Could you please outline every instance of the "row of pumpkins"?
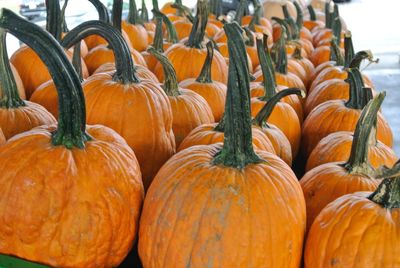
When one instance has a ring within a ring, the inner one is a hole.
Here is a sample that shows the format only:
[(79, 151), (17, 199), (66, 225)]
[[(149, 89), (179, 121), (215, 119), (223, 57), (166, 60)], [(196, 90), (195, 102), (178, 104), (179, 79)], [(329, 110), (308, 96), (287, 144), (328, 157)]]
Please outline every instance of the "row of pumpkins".
[[(393, 137), (390, 128), (379, 109), (386, 93), (379, 93), (367, 76), (360, 71), (361, 61), (375, 62), (370, 51), (354, 52), (351, 35), (345, 28), (336, 5), (326, 1), (323, 12), (300, 2), (280, 1), (254, 2), (254, 15), (247, 14), (248, 2), (241, 0), (233, 17), (221, 15), (221, 0), (198, 0), (195, 16), (178, 0), (160, 8), (154, 0), (151, 21), (144, 0), (139, 12), (134, 0), (130, 0), (128, 19), (121, 21), (122, 0), (113, 0), (112, 22), (106, 8), (99, 0), (89, 0), (99, 12), (99, 20), (85, 22), (69, 31), (59, 1), (47, 1), (47, 32), (6, 9), (0, 11), (1, 64), (0, 69), (0, 254), (55, 267), (117, 267), (127, 256), (137, 240), (140, 259), (144, 267), (354, 267), (400, 267), (400, 166), (392, 149)], [(7, 31), (26, 43), (8, 59), (5, 40)], [(299, 182), (291, 167), (294, 162), (304, 162), (306, 172)]]

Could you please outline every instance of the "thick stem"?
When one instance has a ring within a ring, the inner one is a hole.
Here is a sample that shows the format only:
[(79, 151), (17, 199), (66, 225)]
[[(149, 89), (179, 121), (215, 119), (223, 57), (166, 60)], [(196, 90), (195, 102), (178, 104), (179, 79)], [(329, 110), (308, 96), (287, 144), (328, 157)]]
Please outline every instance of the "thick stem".
[(179, 41), (178, 36), (176, 30), (174, 26), (167, 16), (159, 11), (158, 11), (154, 9), (152, 11), (155, 17), (160, 16), (162, 19), (166, 27), (167, 33), (167, 41), (170, 43), (175, 44)]
[(122, 30), (121, 26), (122, 20), (122, 14), (123, 4), (123, 0), (113, 0), (112, 15), (112, 21), (113, 27), (119, 31), (121, 34)]
[(135, 0), (129, 0), (129, 14), (128, 12), (127, 22), (134, 25), (140, 24), (142, 23), (138, 12)]
[(375, 61), (373, 58), (372, 52), (369, 50), (365, 50), (367, 51), (361, 51), (356, 53), (351, 60), (350, 65), (349, 63), (349, 68), (355, 68), (360, 69), (361, 62), (366, 59), (370, 61), (370, 62), (374, 62)]
[(142, 22), (149, 22), (149, 18), (148, 11), (146, 5), (145, 0), (142, 0), (142, 4), (140, 16)]
[(189, 21), (190, 22), (193, 24), (195, 19), (192, 14), (190, 8), (189, 8), (181, 3), (178, 3), (176, 2), (170, 6), (176, 9), (177, 9), (178, 16), (182, 16), (186, 17)]
[(99, 21), (89, 21), (81, 24), (69, 32), (64, 38), (61, 43), (67, 49), (71, 47), (89, 35), (99, 35), (106, 40), (114, 52), (116, 72), (114, 75), (114, 80), (118, 81), (124, 84), (137, 83), (141, 80), (136, 75), (135, 68), (129, 48), (120, 32), (112, 26), (106, 23)]
[(72, 64), (81, 82), (83, 81), (82, 67), (81, 62), (81, 42), (78, 42), (74, 47), (72, 60)]
[(194, 48), (202, 48), (202, 43), (204, 39), (206, 27), (208, 19), (208, 13), (207, 4), (206, 0), (199, 0), (197, 6), (197, 12), (195, 17), (194, 20), (191, 32), (189, 36), (189, 39), (186, 45), (186, 46)]
[(61, 9), (61, 30), (64, 34), (65, 33), (69, 31), (66, 21), (65, 17), (66, 9), (68, 4), (68, 0), (65, 0), (62, 8)]
[(255, 8), (254, 13), (251, 20), (249, 24), (249, 28), (254, 31), (255, 31), (255, 25), (260, 25), (260, 22), (262, 10), (262, 6), (259, 4), (255, 6)]
[(47, 12), (46, 21), (46, 30), (58, 41), (62, 40), (61, 39), (62, 31), (62, 18), (60, 6), (59, 1), (53, 0), (46, 0), (46, 14)]
[(332, 27), (331, 21), (332, 23), (331, 16), (332, 14), (330, 10), (330, 1), (326, 1), (325, 4), (324, 8), (325, 16), (325, 27), (329, 29), (333, 28)]
[(223, 25), (228, 38), (229, 60), (229, 67), (228, 86), (227, 99), (224, 119), (225, 123), (224, 138), (224, 142), (223, 149), (214, 156), (213, 164), (242, 169), (249, 164), (253, 164), (263, 162), (261, 158), (257, 156), (253, 149), (252, 140), (252, 133), (250, 107), (250, 101), (248, 69), (245, 46), (241, 34), (241, 30), (239, 25), (235, 23), (230, 23)]
[(154, 37), (153, 44), (152, 46), (158, 51), (162, 53), (163, 51), (164, 53), (163, 44), (163, 37), (162, 22), (162, 18), (158, 16), (155, 17), (156, 24), (156, 28)]
[(345, 57), (344, 66), (345, 68), (349, 68), (350, 66), (350, 64), (355, 54), (352, 40), (352, 36), (350, 31), (348, 31), (345, 33), (344, 46)]
[(331, 61), (335, 61), (336, 66), (343, 66), (344, 64), (344, 59), (339, 47), (336, 42), (335, 42), (333, 38), (331, 41), (330, 52), (330, 59)]
[(388, 178), (384, 179), (378, 187), (376, 191), (369, 196), (368, 199), (369, 199), (377, 204), (381, 205), (383, 208), (390, 209), (396, 209), (400, 208), (400, 177), (396, 177), (394, 178)]
[(0, 107), (11, 108), (17, 108), (25, 105), (24, 101), (19, 97), (18, 89), (10, 64), (7, 52), (6, 41), (6, 32), (4, 29), (0, 29), (0, 94)]
[(240, 0), (239, 5), (237, 7), (235, 16), (234, 20), (240, 25), (242, 25), (242, 19), (245, 13), (248, 6), (247, 0)]
[(268, 46), (265, 46), (264, 41), (268, 38), (265, 34), (262, 39), (258, 37), (256, 41), (257, 45), (257, 50), (258, 56), (260, 63), (261, 68), (263, 77), (264, 95), (261, 99), (266, 101), (267, 100), (273, 97), (276, 93), (276, 88), (275, 73), (274, 69), (272, 65), (272, 61), (269, 53)]
[(336, 18), (332, 24), (332, 29), (334, 40), (338, 46), (340, 46), (341, 40), (341, 32), (342, 26), (340, 18), (338, 16), (337, 20)]
[(23, 19), (9, 10), (4, 8), (0, 10), (0, 27), (5, 29), (29, 46), (33, 49), (47, 66), (54, 82), (56, 86), (59, 98), (59, 106), (58, 127), (52, 137), (52, 141), (53, 145), (62, 145), (69, 149), (74, 147), (81, 148), (85, 148), (85, 141), (91, 138), (85, 132), (86, 123), (85, 114), (85, 104), (80, 80), (76, 74), (63, 49), (48, 33), (38, 26)]
[(247, 27), (243, 27), (242, 29), (244, 30), (246, 37), (245, 41), (245, 45), (250, 47), (254, 47), (255, 44), (254, 39), (254, 33)]
[(297, 26), (299, 31), (301, 30), (303, 26), (304, 16), (303, 11), (298, 2), (297, 1), (293, 1), (293, 3), (296, 9), (297, 15), (296, 20), (296, 24)]
[(159, 8), (158, 0), (152, 0), (152, 5), (153, 7), (152, 11), (155, 17), (154, 11), (160, 11)]
[(365, 88), (364, 87), (362, 76), (359, 70), (355, 68), (353, 69), (348, 69), (348, 77), (346, 80), (349, 84), (349, 99), (346, 103), (345, 106), (349, 108), (356, 109), (363, 109), (367, 103), (371, 100), (372, 96), (372, 92), (371, 89)]
[(202, 83), (212, 83), (211, 69), (213, 57), (214, 55), (214, 46), (212, 42), (210, 41), (209, 41), (206, 46), (207, 48), (207, 56), (204, 63), (202, 68), (200, 74), (196, 80), (197, 82)]
[(350, 173), (357, 174), (364, 174), (371, 175), (372, 168), (370, 165), (368, 156), (369, 142), (371, 135), (375, 134), (372, 130), (376, 123), (377, 119), (377, 115), (381, 105), (385, 97), (385, 93), (381, 93), (367, 104), (363, 110), (359, 120), (358, 120), (354, 134), (353, 139), (351, 151), (349, 159), (345, 165), (345, 167)]
[(317, 17), (314, 9), (312, 5), (311, 4), (307, 6), (308, 12), (309, 12), (310, 20), (312, 21), (316, 21), (317, 19)]
[(301, 90), (296, 88), (289, 88), (281, 91), (280, 91), (273, 96), (269, 99), (253, 120), (253, 124), (257, 125), (261, 127), (265, 126), (266, 122), (268, 119), (277, 103), (284, 97), (295, 94), (301, 97), (305, 97), (305, 93)]
[(292, 17), (291, 17), (287, 8), (287, 5), (283, 5), (282, 8), (284, 14), (285, 20), (289, 26), (291, 30), (291, 39), (293, 39), (295, 40), (299, 39), (300, 29), (298, 28), (296, 23)]
[(111, 23), (109, 13), (107, 7), (99, 0), (89, 0), (96, 9), (98, 13), (99, 17), (99, 20), (107, 23)]
[(223, 13), (222, 6), (222, 0), (210, 0), (209, 9), (210, 13), (215, 15), (216, 19), (217, 18)]
[(288, 73), (288, 69), (287, 65), (288, 63), (286, 50), (285, 41), (286, 29), (283, 27), (281, 29), (281, 35), (279, 39), (276, 43), (275, 60), (275, 70), (280, 73), (282, 74), (286, 74)]
[(292, 30), (293, 30), (290, 26), (286, 20), (281, 19), (277, 17), (272, 17), (272, 20), (276, 21), (280, 26), (282, 28), (281, 35), (282, 37), (282, 33), (284, 29), (286, 34), (285, 39), (289, 41), (292, 40), (292, 36), (293, 34)]
[(163, 68), (164, 76), (163, 88), (167, 95), (170, 96), (176, 96), (180, 95), (176, 72), (173, 66), (169, 60), (166, 56), (159, 52), (154, 48), (150, 46), (147, 50), (150, 54), (154, 56), (159, 61)]

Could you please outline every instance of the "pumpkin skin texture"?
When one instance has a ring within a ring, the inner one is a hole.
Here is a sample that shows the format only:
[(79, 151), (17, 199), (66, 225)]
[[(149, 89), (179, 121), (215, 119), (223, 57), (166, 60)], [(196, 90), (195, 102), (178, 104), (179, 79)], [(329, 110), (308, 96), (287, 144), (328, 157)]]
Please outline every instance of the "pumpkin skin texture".
[(0, 146), (1, 146), (6, 143), (6, 139), (1, 128), (0, 129)]
[[(348, 268), (365, 267), (377, 268), (384, 267), (400, 267), (400, 237), (399, 232), (400, 224), (400, 210), (396, 208), (388, 210), (373, 202), (367, 198), (372, 192), (356, 192), (342, 197), (329, 204), (320, 214), (316, 219), (309, 233), (305, 249), (305, 268), (314, 268), (331, 267), (334, 262), (335, 267), (344, 267)], [(319, 249), (324, 249), (324, 254), (320, 254)], [(342, 246), (332, 248), (333, 244)]]
[[(159, 83), (158, 79), (157, 78), (149, 69), (144, 66), (140, 65), (135, 65), (136, 73), (138, 77), (142, 79), (154, 81), (154, 82)], [(102, 65), (97, 69), (95, 70), (94, 74), (101, 73), (105, 73), (109, 72), (114, 73), (116, 69), (115, 67), (115, 63), (113, 62), (109, 62), (111, 63), (106, 63)]]
[[(206, 267), (210, 264), (203, 261), (212, 261), (213, 266), (220, 267), (299, 267), (301, 256), (302, 240), (305, 223), (305, 212), (302, 193), (295, 176), (291, 170), (281, 159), (267, 152), (257, 151), (258, 155), (267, 162), (261, 164), (249, 165), (240, 170), (212, 164), (213, 156), (222, 149), (220, 144), (210, 146), (196, 146), (182, 151), (175, 155), (163, 166), (150, 187), (146, 197), (140, 224), (139, 239), (139, 253), (144, 267)], [(280, 228), (265, 228), (265, 226), (275, 226)], [(229, 250), (229, 254), (224, 253), (224, 249)], [(176, 246), (170, 246), (173, 240)], [(272, 210), (275, 217), (270, 217)], [(283, 211), (282, 206), (288, 208)], [(257, 220), (250, 219), (257, 216)], [(291, 222), (290, 227), (286, 222)]]
[[(62, 146), (52, 146), (51, 141), (51, 133), (56, 129), (55, 125), (37, 128), (14, 137), (5, 145), (0, 148), (1, 167), (0, 190), (2, 197), (0, 201), (1, 221), (0, 236), (0, 252), (58, 267), (115, 267), (122, 261), (131, 247), (136, 236), (141, 206), (144, 196), (139, 166), (133, 152), (121, 137), (112, 130), (101, 126), (87, 126), (88, 133), (95, 139), (86, 143), (85, 150), (74, 149), (70, 151)], [(22, 153), (25, 161), (20, 162)]]
[(39, 105), (35, 103), (24, 100), (25, 106), (21, 106), (17, 108), (0, 108), (0, 127), (1, 127), (5, 137), (7, 140), (14, 136), (18, 134), (32, 129), (38, 126), (45, 125), (50, 125), (56, 123), (55, 119), (46, 109)]
[[(22, 100), (25, 100), (26, 98), (25, 89), (22, 81), (20, 77), (16, 68), (10, 62), (10, 65), (12, 72), (14, 76), (15, 81), (17, 85), (19, 96)], [(0, 94), (0, 99), (1, 97), (1, 92)]]
[[(349, 158), (353, 139), (353, 133), (349, 131), (338, 131), (340, 132), (335, 132), (323, 138), (313, 150), (307, 160), (306, 171), (308, 171), (322, 164), (334, 162), (345, 161)], [(368, 157), (371, 165), (375, 168), (385, 165), (390, 168), (398, 159), (394, 151), (380, 141), (376, 141), (375, 143), (370, 144)]]
[(146, 29), (140, 24), (132, 24), (125, 21), (122, 21), (121, 27), (126, 33), (134, 49), (140, 52), (146, 50), (149, 44), (148, 41), (148, 37)]
[(316, 48), (315, 49), (310, 56), (310, 59), (314, 66), (316, 67), (330, 60), (330, 46), (320, 46)]
[[(224, 141), (224, 132), (214, 130), (219, 124), (215, 123), (213, 124), (204, 124), (199, 126), (190, 132), (182, 142), (177, 150), (179, 152), (187, 148), (192, 147), (198, 145), (210, 145), (222, 142)], [(259, 127), (253, 126), (252, 129), (253, 144), (257, 149), (275, 154), (274, 147), (272, 143), (267, 137), (260, 129)]]

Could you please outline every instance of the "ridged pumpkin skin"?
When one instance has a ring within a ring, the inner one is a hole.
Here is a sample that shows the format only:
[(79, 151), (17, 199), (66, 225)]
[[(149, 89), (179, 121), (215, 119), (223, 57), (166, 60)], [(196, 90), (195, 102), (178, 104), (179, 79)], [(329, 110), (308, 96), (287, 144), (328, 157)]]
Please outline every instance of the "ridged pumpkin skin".
[(226, 91), (227, 90), (226, 85), (218, 81), (214, 81), (210, 83), (203, 83), (197, 82), (195, 78), (186, 79), (179, 83), (180, 87), (192, 90), (193, 91), (200, 95), (206, 100), (210, 107), (212, 111), (215, 121), (218, 122), (221, 120), (225, 109)]
[[(300, 78), (296, 75), (290, 72), (286, 74), (282, 74), (278, 72), (275, 72), (275, 77), (277, 86), (278, 85), (285, 86), (289, 88), (297, 88), (302, 89), (306, 91), (306, 88), (304, 84)], [(263, 80), (262, 72), (263, 71), (259, 70), (258, 71), (254, 73), (255, 81), (258, 82), (262, 82)]]
[(91, 36), (87, 36), (84, 40), (86, 44), (89, 51), (94, 48), (100, 45), (107, 45), (107, 41), (105, 39), (98, 35), (89, 35)]
[(215, 123), (214, 118), (211, 109), (205, 99), (198, 94), (188, 89), (179, 88), (180, 95), (176, 96), (168, 96), (171, 105), (173, 118), (173, 122), (172, 127), (174, 134), (176, 147), (178, 147), (182, 141), (192, 130), (203, 124)]
[(157, 175), (147, 194), (140, 223), (139, 242), (139, 254), (144, 266), (149, 268), (164, 267), (241, 267), (300, 267), (303, 238), (305, 223), (305, 207), (301, 189), (293, 172), (281, 159), (267, 152), (255, 151), (265, 162), (258, 164), (250, 164), (241, 170), (212, 164), (213, 157), (221, 150), (221, 144), (211, 146), (198, 146), (182, 151), (175, 155), (165, 164)]
[[(222, 142), (224, 141), (224, 132), (215, 131), (214, 129), (217, 125), (217, 123), (212, 124), (205, 124), (200, 126), (196, 128), (192, 131), (187, 136), (182, 142), (177, 150), (179, 152), (190, 147), (198, 145), (210, 145)], [(253, 126), (252, 131), (253, 144), (257, 149), (275, 154), (274, 147), (272, 143), (264, 133), (257, 127)]]
[(320, 46), (316, 48), (315, 49), (310, 56), (310, 59), (314, 66), (316, 67), (330, 60), (330, 55), (331, 51), (330, 46)]
[[(400, 208), (389, 210), (367, 199), (371, 192), (359, 192), (353, 194), (347, 195), (340, 198), (329, 204), (320, 214), (316, 219), (309, 233), (305, 250), (305, 268), (321, 268), (332, 267), (349, 268), (367, 267), (372, 268), (400, 267)], [(321, 254), (320, 249), (324, 249), (324, 254)]]
[(101, 124), (112, 128), (124, 138), (128, 144), (134, 151), (140, 165), (142, 173), (145, 189), (149, 185), (152, 179), (160, 168), (175, 152), (175, 141), (172, 129), (172, 115), (171, 106), (167, 97), (161, 87), (149, 80), (143, 80), (138, 84), (133, 83), (129, 85), (125, 85), (112, 81), (112, 75), (108, 73), (97, 74), (92, 76), (83, 83), (83, 89), (85, 94), (87, 117), (88, 124)]
[[(55, 267), (117, 267), (131, 248), (136, 237), (139, 217), (144, 195), (139, 166), (133, 152), (122, 138), (112, 130), (101, 126), (87, 126), (87, 130), (93, 140), (86, 142), (85, 150), (75, 149), (69, 150), (62, 146), (52, 146), (51, 141), (52, 132), (56, 130), (55, 125), (38, 128), (21, 134), (9, 140), (7, 144), (0, 148), (0, 174), (0, 192), (2, 197), (0, 201), (0, 242), (0, 252), (43, 263)], [(108, 160), (113, 159), (112, 165)]]
[(0, 129), (0, 146), (1, 146), (6, 143), (6, 139), (1, 128)]
[[(200, 73), (205, 59), (207, 55), (207, 48), (200, 49), (187, 47), (183, 44), (177, 43), (168, 48), (165, 52), (165, 54), (168, 58), (176, 71), (178, 82), (188, 78), (193, 78), (198, 77)], [(211, 68), (212, 76), (213, 80), (221, 82), (226, 84), (227, 80), (228, 70), (226, 62), (223, 56), (219, 52), (215, 50)], [(162, 67), (160, 63), (157, 63), (156, 67), (154, 72), (160, 81), (164, 79)], [(187, 64), (190, 63), (190, 66)]]
[(190, 33), (192, 28), (192, 23), (186, 20), (176, 20), (178, 21), (174, 21), (173, 24), (176, 30), (178, 37), (179, 40), (181, 40), (189, 36)]
[[(153, 81), (157, 83), (159, 83), (159, 82), (156, 76), (146, 67), (142, 65), (135, 65), (136, 73), (139, 78)], [(97, 69), (95, 71), (93, 74), (102, 73), (115, 73), (116, 70), (114, 62), (109, 62), (102, 65)]]
[[(25, 100), (26, 98), (25, 89), (23, 83), (19, 74), (16, 68), (10, 62), (10, 65), (15, 81), (17, 85), (19, 95), (21, 99)], [(0, 99), (1, 97), (1, 92), (0, 94)]]
[(127, 35), (134, 49), (140, 52), (146, 50), (149, 44), (148, 41), (148, 37), (146, 29), (140, 24), (131, 24), (123, 20), (120, 25)]
[[(341, 131), (354, 131), (357, 122), (361, 113), (361, 110), (352, 109), (346, 108), (344, 100), (330, 100), (319, 105), (314, 109), (313, 109), (304, 122), (302, 132), (302, 149), (303, 155), (308, 157), (320, 140), (325, 137), (334, 132)], [(393, 135), (389, 125), (380, 113), (378, 113), (377, 139), (381, 141), (388, 146), (392, 148), (393, 140)]]
[(350, 174), (342, 165), (346, 162), (335, 162), (321, 165), (307, 172), (300, 181), (306, 202), (307, 220), (307, 231), (310, 228), (314, 220), (325, 206), (341, 196), (359, 191), (374, 191), (378, 185), (379, 181), (366, 175)]
[[(320, 165), (327, 163), (343, 161), (347, 161), (350, 155), (351, 147), (353, 140), (353, 133), (349, 131), (338, 131), (340, 132), (335, 132), (323, 138), (313, 150), (307, 160), (306, 171), (308, 171)], [(375, 144), (370, 144), (368, 157), (371, 165), (375, 168), (385, 165), (391, 168), (398, 158), (393, 150), (378, 140)]]
[(4, 135), (7, 140), (16, 135), (42, 125), (48, 125), (55, 124), (56, 120), (46, 109), (36, 103), (25, 101), (25, 106), (21, 106), (17, 108), (0, 108), (0, 126), (2, 130)]

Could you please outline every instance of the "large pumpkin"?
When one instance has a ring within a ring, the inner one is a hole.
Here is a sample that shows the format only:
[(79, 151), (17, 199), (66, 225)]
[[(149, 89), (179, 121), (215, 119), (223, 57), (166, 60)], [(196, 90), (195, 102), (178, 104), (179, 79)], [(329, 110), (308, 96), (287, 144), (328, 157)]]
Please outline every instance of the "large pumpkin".
[[(299, 184), (290, 168), (279, 158), (271, 154), (253, 149), (251, 139), (251, 128), (250, 109), (245, 104), (249, 102), (248, 91), (249, 84), (247, 63), (244, 45), (237, 24), (225, 24), (230, 50), (230, 71), (227, 98), (232, 100), (232, 105), (226, 115), (225, 138), (224, 145), (197, 146), (182, 151), (175, 155), (165, 164), (157, 175), (147, 194), (141, 217), (139, 241), (139, 254), (144, 267), (205, 267), (209, 266), (226, 267), (300, 267), (305, 218), (304, 202)], [(234, 116), (242, 120), (233, 120)]]
[(114, 130), (101, 126), (85, 126), (85, 109), (80, 81), (60, 46), (40, 27), (30, 23), (8, 10), (0, 9), (0, 25), (34, 49), (48, 66), (60, 94), (60, 104), (61, 110), (59, 124), (40, 127), (13, 137), (0, 150), (0, 191), (2, 197), (0, 201), (0, 253), (9, 255), (54, 267), (117, 267), (128, 253), (136, 238), (139, 215), (144, 195), (139, 166), (133, 152), (126, 143)]

